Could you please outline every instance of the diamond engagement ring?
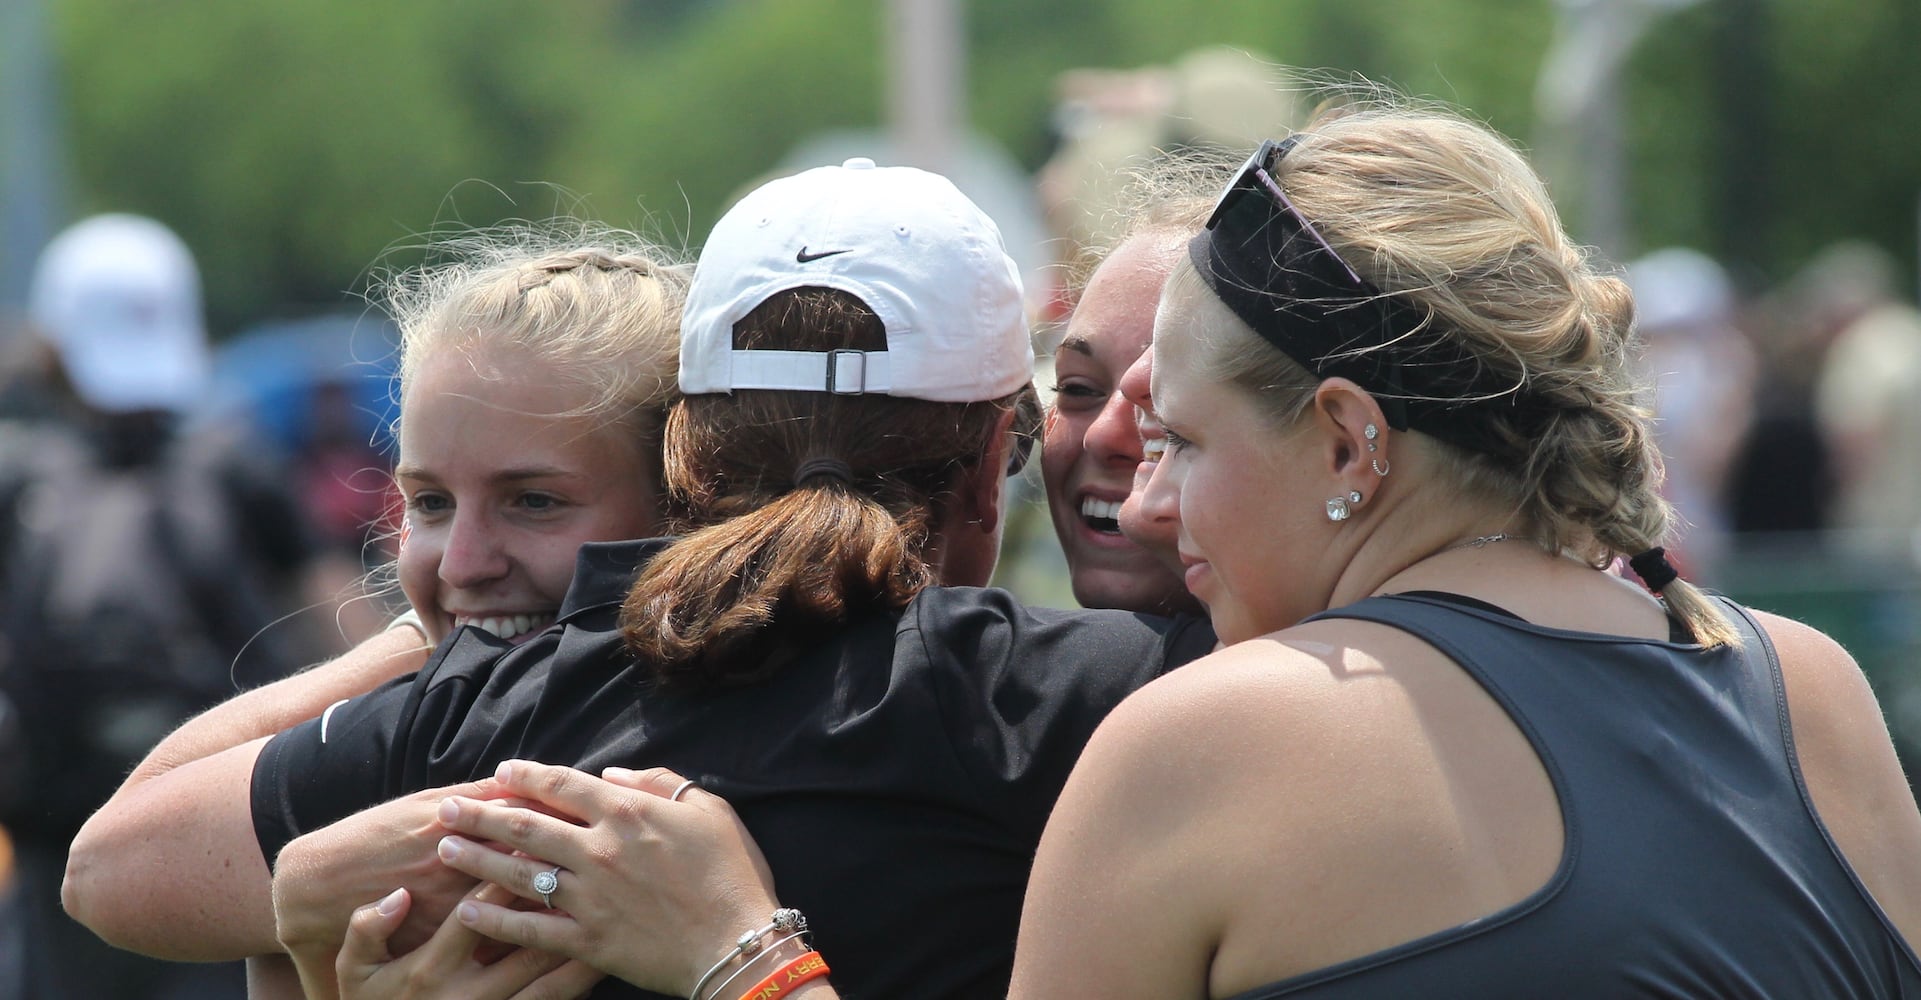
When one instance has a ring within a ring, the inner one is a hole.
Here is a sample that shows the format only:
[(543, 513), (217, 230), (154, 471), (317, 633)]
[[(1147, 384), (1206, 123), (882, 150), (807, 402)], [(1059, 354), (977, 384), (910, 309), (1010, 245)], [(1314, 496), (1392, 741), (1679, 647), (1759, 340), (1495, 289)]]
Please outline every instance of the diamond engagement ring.
[(558, 875), (562, 869), (557, 866), (551, 870), (539, 872), (533, 877), (531, 885), (533, 891), (541, 896), (545, 905), (549, 908), (553, 908), (553, 902), (551, 896), (559, 888)]

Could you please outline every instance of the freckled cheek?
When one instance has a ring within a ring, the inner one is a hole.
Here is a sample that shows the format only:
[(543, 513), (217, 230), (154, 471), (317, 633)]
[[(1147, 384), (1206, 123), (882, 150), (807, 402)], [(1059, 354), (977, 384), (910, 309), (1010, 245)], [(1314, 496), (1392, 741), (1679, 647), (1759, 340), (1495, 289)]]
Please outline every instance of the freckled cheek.
[(403, 594), (415, 609), (433, 609), (437, 603), (438, 573), (440, 563), (441, 545), (431, 532), (416, 531), (410, 537), (407, 545), (395, 558), (395, 572)]

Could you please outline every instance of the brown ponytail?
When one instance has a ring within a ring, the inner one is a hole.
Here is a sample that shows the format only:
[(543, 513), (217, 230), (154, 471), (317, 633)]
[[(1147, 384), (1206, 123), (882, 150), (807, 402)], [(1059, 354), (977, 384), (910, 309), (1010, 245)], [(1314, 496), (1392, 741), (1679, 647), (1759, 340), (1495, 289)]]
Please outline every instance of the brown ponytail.
[[(676, 406), (668, 420), (664, 458), (670, 517), (685, 536), (651, 561), (623, 604), (622, 629), (629, 647), (654, 665), (662, 682), (695, 686), (746, 684), (770, 675), (788, 660), (861, 614), (898, 611), (937, 577), (925, 558), (934, 527), (963, 472), (974, 471), (1009, 408), (1020, 413), (1020, 430), (1031, 434), (1039, 415), (1031, 385), (1002, 401), (961, 404), (888, 397), (762, 390), (689, 397)], [(822, 351), (836, 348), (885, 349), (885, 333), (878, 318), (857, 299), (842, 292), (810, 288), (776, 294), (735, 326), (737, 348)], [(794, 482), (803, 465), (810, 465), (804, 482)], [(825, 464), (834, 474), (813, 474)]]

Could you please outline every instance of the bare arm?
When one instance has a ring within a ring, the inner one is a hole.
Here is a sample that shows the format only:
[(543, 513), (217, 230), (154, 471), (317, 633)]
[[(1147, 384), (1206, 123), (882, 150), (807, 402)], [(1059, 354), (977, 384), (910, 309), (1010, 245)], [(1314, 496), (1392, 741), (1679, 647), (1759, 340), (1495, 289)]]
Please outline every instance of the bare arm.
[[(1192, 832), (1205, 824), (1205, 775), (1193, 773), (1169, 746), (1191, 741), (1162, 739), (1167, 726), (1188, 726), (1191, 713), (1152, 686), (1130, 697), (1103, 722), (1076, 765), (1044, 831), (1025, 895), (1010, 998), (1148, 998), (1209, 996), (1210, 961), (1216, 943), (1215, 922), (1196, 897), (1207, 880), (1194, 870), (1213, 856), (1207, 843)], [(1090, 960), (1090, 956), (1110, 955), (1124, 941), (1125, 960)]]
[(252, 767), (265, 737), (319, 714), (330, 704), (420, 668), (427, 653), (419, 634), (409, 629), (394, 629), (374, 636), (349, 653), (309, 671), (242, 694), (189, 721), (157, 745), (80, 832), (71, 849), (62, 900), (71, 914), (110, 943), (130, 950), (178, 960), (224, 960), (276, 952), (267, 869), (253, 831), (250, 798)]
[(150, 780), (126, 785), (83, 826), (70, 851), (62, 900), (68, 912), (112, 945), (148, 955), (182, 961), (229, 960), (276, 951), (268, 871), (253, 828), (250, 793), (253, 765), (265, 741), (261, 738), (181, 765)]
[(336, 701), (362, 694), (394, 678), (419, 670), (431, 651), (417, 631), (402, 626), (377, 633), (348, 652), (328, 662), (273, 683), (241, 693), (186, 722), (154, 747), (126, 780), (121, 793), (184, 764), (249, 741), (274, 734), (316, 716)]

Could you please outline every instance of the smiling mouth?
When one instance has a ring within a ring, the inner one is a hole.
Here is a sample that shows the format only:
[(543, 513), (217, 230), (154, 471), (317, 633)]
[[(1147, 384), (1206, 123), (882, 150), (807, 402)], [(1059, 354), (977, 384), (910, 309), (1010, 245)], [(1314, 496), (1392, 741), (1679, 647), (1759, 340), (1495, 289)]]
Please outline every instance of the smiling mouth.
[(456, 617), (455, 627), (470, 625), (488, 632), (499, 638), (511, 640), (517, 637), (527, 636), (544, 629), (557, 619), (552, 613), (486, 616), (476, 618)]
[(1121, 501), (1105, 501), (1089, 496), (1082, 499), (1080, 507), (1080, 514), (1085, 524), (1096, 533), (1115, 535), (1120, 535), (1118, 518), (1122, 505)]

